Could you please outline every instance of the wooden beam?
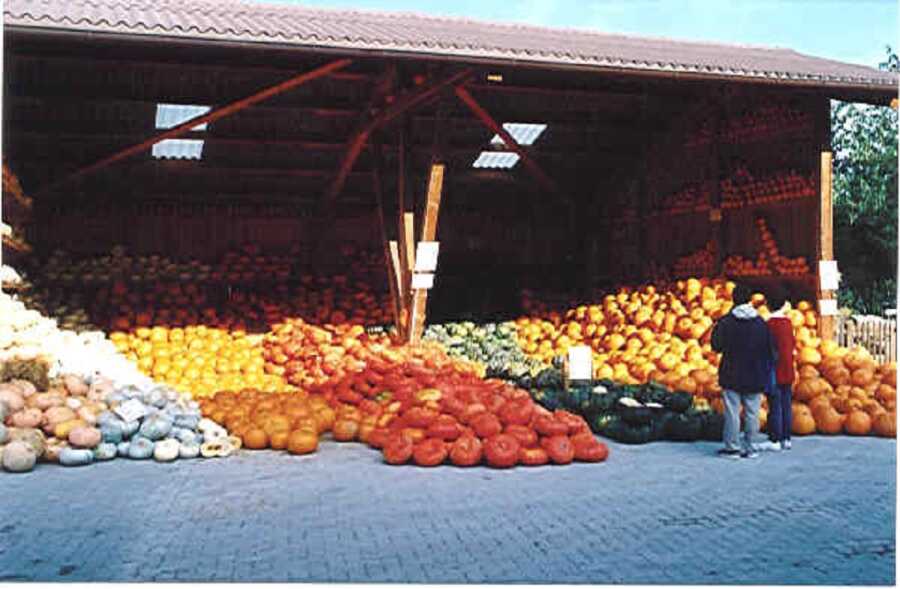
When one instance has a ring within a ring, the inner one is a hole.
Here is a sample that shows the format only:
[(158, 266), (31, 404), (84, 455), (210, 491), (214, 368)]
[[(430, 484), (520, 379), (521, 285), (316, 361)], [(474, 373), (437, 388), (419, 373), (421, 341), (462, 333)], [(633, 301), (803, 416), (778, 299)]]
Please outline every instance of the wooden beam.
[(38, 192), (44, 193), (54, 190), (74, 180), (99, 170), (121, 160), (145, 151), (160, 141), (179, 137), (199, 125), (210, 123), (228, 116), (255, 104), (346, 67), (353, 62), (348, 59), (339, 59), (284, 81), (245, 98), (210, 111), (147, 139), (135, 145), (124, 149), (81, 169), (57, 182), (51, 184)]
[(410, 324), (411, 298), (411, 276), (415, 261), (414, 214), (406, 211), (402, 216), (402, 225), (399, 236), (399, 245), (398, 273), (400, 277), (400, 318), (401, 328), (399, 333), (408, 341), (408, 336)]
[(443, 88), (456, 83), (471, 75), (471, 70), (464, 69), (425, 86), (404, 96), (384, 109), (357, 130), (349, 142), (335, 179), (323, 197), (324, 206), (330, 206), (343, 189), (346, 178), (365, 146), (371, 133), (406, 112), (416, 108), (432, 98)]
[(519, 155), (526, 167), (545, 190), (568, 201), (568, 197), (562, 194), (556, 185), (532, 159), (528, 153), (516, 141), (475, 99), (461, 84), (455, 87), (455, 92), (458, 97), (488, 129), (499, 135), (508, 148)]
[[(819, 260), (829, 261), (834, 260), (833, 241), (832, 184), (832, 152), (823, 150), (820, 155), (820, 191)], [(833, 340), (835, 333), (835, 320), (833, 316), (819, 315), (819, 336), (826, 340)], [(821, 291), (821, 282), (817, 280), (817, 289), (820, 300), (830, 300), (836, 297), (834, 291)], [(817, 260), (817, 278), (819, 273)]]
[[(437, 224), (442, 192), (445, 167), (443, 164), (437, 163), (431, 166), (426, 205), (422, 227), (422, 241), (434, 241), (437, 233)], [(411, 344), (418, 344), (423, 336), (426, 317), (427, 299), (428, 291), (424, 289), (416, 289), (413, 296), (411, 316), (413, 320), (410, 325), (409, 340)]]

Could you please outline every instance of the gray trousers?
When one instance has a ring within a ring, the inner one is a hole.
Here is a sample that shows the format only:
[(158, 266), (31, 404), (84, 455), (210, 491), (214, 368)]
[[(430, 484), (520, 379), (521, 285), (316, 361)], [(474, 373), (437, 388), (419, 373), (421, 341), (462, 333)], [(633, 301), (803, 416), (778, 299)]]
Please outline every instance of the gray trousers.
[[(751, 394), (741, 394), (734, 391), (725, 389), (723, 393), (725, 412), (724, 416), (725, 420), (723, 438), (725, 448), (729, 450), (738, 450), (751, 451), (754, 436), (759, 433), (759, 412), (761, 400), (761, 393)], [(741, 422), (740, 409), (742, 405), (744, 410), (743, 436), (739, 437), (741, 430)]]

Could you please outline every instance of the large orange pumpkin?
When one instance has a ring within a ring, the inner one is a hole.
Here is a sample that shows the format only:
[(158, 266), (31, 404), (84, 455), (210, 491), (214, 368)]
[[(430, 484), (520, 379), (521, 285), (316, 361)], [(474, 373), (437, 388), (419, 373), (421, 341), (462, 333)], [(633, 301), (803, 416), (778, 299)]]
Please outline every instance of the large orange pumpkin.
[(843, 430), (846, 416), (842, 415), (830, 407), (817, 413), (815, 418), (817, 430), (821, 433), (832, 435), (840, 434)]
[(896, 401), (896, 390), (891, 386), (884, 384), (878, 386), (875, 392), (875, 398), (883, 404), (889, 401)]
[(288, 452), (292, 454), (308, 454), (316, 451), (318, 446), (318, 434), (307, 430), (298, 430), (291, 433), (288, 439), (287, 448)]
[(877, 416), (874, 421), (872, 429), (877, 436), (884, 437), (888, 437), (893, 438), (897, 436), (896, 430), (897, 424), (896, 417), (896, 413), (892, 412), (886, 412)]
[(806, 346), (801, 349), (798, 360), (800, 364), (817, 365), (822, 361), (822, 356), (816, 349), (808, 346)]
[(802, 380), (797, 386), (794, 391), (794, 398), (800, 401), (809, 401), (832, 390), (828, 382), (821, 378), (815, 378), (808, 380)]
[(814, 366), (810, 365), (805, 365), (800, 368), (799, 373), (800, 380), (809, 380), (820, 376), (819, 371)]
[(814, 433), (816, 430), (816, 421), (807, 409), (806, 411), (794, 411), (792, 418), (792, 433), (798, 435), (808, 435)]
[(867, 435), (871, 432), (872, 422), (870, 417), (865, 411), (855, 410), (848, 414), (845, 424), (845, 430), (849, 435), (863, 436)]
[(824, 377), (831, 385), (836, 387), (849, 384), (851, 381), (851, 374), (847, 369), (842, 366), (839, 367), (831, 368), (824, 372)]
[(808, 405), (811, 412), (818, 422), (818, 414), (820, 411), (833, 409), (830, 399), (825, 395), (821, 395), (810, 401)]
[(896, 362), (891, 362), (882, 366), (882, 373), (881, 382), (886, 385), (893, 387), (897, 387), (897, 381)]
[(867, 368), (874, 369), (874, 362), (870, 354), (864, 348), (856, 347), (848, 352), (844, 357), (843, 360), (846, 366), (852, 371), (861, 368)]

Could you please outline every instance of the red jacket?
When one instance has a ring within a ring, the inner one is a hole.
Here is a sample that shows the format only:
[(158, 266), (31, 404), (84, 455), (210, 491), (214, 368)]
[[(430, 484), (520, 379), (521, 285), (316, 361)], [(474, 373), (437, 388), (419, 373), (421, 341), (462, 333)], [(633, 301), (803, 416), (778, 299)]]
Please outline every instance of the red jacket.
[(791, 321), (785, 317), (771, 317), (768, 321), (768, 326), (770, 330), (778, 352), (778, 359), (776, 367), (776, 383), (780, 385), (788, 385), (793, 383), (794, 379), (794, 358), (795, 340)]

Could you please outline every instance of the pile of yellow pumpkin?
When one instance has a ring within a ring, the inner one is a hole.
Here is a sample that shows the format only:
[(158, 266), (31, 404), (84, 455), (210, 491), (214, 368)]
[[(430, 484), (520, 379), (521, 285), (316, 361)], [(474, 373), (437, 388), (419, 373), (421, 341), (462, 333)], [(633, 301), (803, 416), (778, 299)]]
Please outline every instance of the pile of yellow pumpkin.
[(201, 397), (210, 395), (219, 390), (236, 390), (251, 387), (264, 391), (290, 390), (284, 379), (277, 375), (265, 373), (265, 361), (263, 357), (262, 336), (250, 335), (242, 331), (229, 331), (200, 325), (182, 328), (154, 327), (140, 327), (129, 333), (114, 332), (109, 336), (118, 350), (135, 363), (143, 373), (177, 390)]

